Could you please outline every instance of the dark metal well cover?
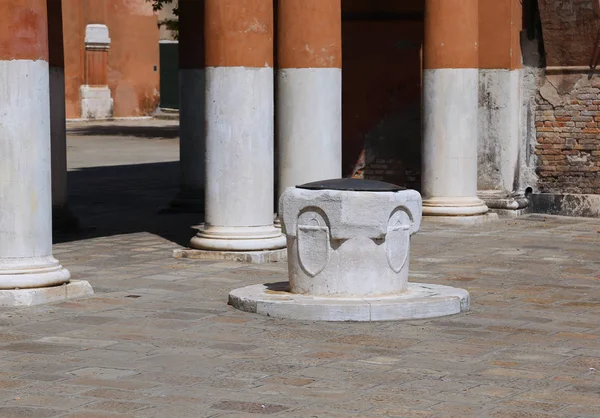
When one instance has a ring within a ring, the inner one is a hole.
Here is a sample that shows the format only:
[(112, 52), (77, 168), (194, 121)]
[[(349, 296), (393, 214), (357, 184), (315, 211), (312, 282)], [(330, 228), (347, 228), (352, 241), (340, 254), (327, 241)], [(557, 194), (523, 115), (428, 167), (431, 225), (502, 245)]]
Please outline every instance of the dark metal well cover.
[(389, 183), (373, 180), (368, 180), (349, 178), (343, 178), (341, 179), (332, 179), (319, 181), (297, 186), (297, 188), (311, 190), (328, 190), (376, 192), (394, 192), (407, 189), (406, 188)]

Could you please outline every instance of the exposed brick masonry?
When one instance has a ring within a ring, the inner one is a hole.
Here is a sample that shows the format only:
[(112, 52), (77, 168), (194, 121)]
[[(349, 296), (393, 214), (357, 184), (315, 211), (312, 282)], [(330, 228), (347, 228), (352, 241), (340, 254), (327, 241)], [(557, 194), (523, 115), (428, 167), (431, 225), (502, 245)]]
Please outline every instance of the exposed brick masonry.
[(600, 194), (600, 110), (600, 79), (596, 76), (590, 81), (587, 75), (568, 76), (550, 76), (538, 95), (536, 117), (537, 141), (535, 152), (537, 156), (537, 172), (539, 176), (538, 188), (544, 193), (567, 193)]

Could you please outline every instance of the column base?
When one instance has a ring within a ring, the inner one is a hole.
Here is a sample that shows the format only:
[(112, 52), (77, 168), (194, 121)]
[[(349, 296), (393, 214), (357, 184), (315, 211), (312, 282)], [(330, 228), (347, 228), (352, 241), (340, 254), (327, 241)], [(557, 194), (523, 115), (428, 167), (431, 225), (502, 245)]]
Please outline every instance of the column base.
[(48, 257), (40, 260), (34, 260), (39, 262), (38, 263), (27, 265), (17, 265), (12, 268), (8, 265), (0, 270), (0, 290), (9, 290), (39, 288), (50, 287), (64, 284), (68, 282), (70, 278), (70, 273), (52, 257)]
[(93, 295), (94, 292), (90, 284), (86, 281), (71, 281), (62, 285), (42, 288), (23, 289), (13, 290), (0, 290), (0, 307), (17, 307), (32, 306), (58, 302), (80, 298)]
[(478, 191), (478, 197), (483, 200), (491, 211), (503, 217), (514, 217), (522, 215), (529, 212), (530, 200), (523, 195), (511, 195), (505, 192), (489, 190), (482, 191)]
[(278, 214), (276, 214), (278, 213), (274, 214), (274, 227), (278, 229), (281, 229), (281, 221)]
[(439, 285), (415, 283), (409, 283), (407, 291), (400, 294), (383, 297), (320, 297), (295, 294), (289, 292), (289, 282), (249, 286), (232, 291), (229, 295), (229, 304), (240, 310), (275, 318), (311, 321), (353, 321), (362, 322), (408, 320), (430, 318), (458, 314), (469, 310), (470, 300), (469, 292), (462, 289)]
[(487, 213), (489, 210), (484, 201), (475, 197), (468, 197), (464, 198), (458, 197), (434, 197), (434, 198), (423, 199), (423, 216), (431, 216), (464, 217), (480, 215)]
[(63, 207), (54, 207), (52, 210), (52, 222), (54, 232), (72, 232), (79, 231), (81, 227), (79, 220), (73, 213), (67, 205)]
[(227, 227), (205, 226), (201, 228), (196, 236), (191, 239), (191, 247), (195, 249), (217, 251), (259, 251), (280, 249), (286, 247), (286, 237), (281, 234), (281, 230), (271, 225), (267, 226), (253, 227)]

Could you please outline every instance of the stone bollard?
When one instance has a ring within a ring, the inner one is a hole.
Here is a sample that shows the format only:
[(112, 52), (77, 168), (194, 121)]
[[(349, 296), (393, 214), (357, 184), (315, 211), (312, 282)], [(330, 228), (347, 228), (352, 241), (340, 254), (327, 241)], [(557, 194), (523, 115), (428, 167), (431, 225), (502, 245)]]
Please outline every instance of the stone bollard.
[(282, 220), (282, 230), (287, 237), (289, 282), (250, 286), (230, 292), (229, 303), (238, 309), (274, 317), (304, 320), (346, 321), (374, 321), (428, 318), (455, 314), (469, 309), (469, 294), (465, 290), (437, 285), (409, 283), (410, 237), (419, 230), (422, 214), (422, 200), (418, 192), (383, 182), (352, 179), (340, 179), (312, 183), (287, 189), (281, 197), (279, 214)]

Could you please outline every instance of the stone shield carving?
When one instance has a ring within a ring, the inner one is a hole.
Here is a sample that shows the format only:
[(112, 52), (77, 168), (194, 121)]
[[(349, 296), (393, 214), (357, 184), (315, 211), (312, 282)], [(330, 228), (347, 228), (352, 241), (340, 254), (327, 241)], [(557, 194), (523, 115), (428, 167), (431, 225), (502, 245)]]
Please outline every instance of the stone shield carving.
[(330, 252), (330, 246), (329, 242), (330, 238), (329, 228), (323, 216), (319, 213), (315, 211), (303, 212), (299, 217), (297, 226), (298, 256), (301, 265), (305, 272), (312, 277), (316, 276), (323, 271), (329, 262)]
[(395, 273), (399, 273), (407, 262), (409, 254), (411, 219), (407, 212), (403, 209), (397, 209), (392, 215), (389, 220), (386, 241), (387, 260), (390, 267)]

